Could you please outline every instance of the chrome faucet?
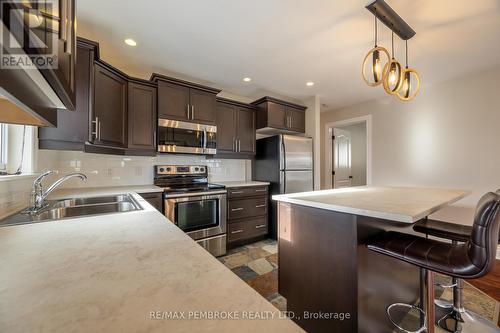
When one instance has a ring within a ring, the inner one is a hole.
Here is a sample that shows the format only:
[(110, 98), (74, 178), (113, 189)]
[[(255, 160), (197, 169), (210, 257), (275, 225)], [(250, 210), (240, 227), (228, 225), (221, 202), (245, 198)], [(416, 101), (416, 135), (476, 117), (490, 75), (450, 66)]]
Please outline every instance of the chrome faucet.
[(45, 191), (43, 191), (42, 180), (47, 176), (56, 172), (53, 171), (45, 172), (34, 180), (33, 187), (31, 194), (30, 203), (30, 207), (25, 212), (32, 213), (36, 213), (46, 207), (45, 200), (47, 196), (64, 182), (69, 179), (76, 177), (78, 177), (83, 181), (87, 181), (87, 175), (80, 173), (72, 173), (64, 176), (59, 179), (55, 182)]

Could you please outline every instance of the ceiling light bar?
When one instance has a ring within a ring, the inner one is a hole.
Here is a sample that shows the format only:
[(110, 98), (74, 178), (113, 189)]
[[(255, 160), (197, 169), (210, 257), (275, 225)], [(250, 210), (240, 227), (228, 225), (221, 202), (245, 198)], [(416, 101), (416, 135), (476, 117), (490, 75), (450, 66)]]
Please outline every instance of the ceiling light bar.
[(416, 33), (395, 11), (383, 0), (375, 0), (367, 5), (365, 8), (367, 9), (374, 15), (383, 23), (403, 40), (407, 40), (413, 37)]

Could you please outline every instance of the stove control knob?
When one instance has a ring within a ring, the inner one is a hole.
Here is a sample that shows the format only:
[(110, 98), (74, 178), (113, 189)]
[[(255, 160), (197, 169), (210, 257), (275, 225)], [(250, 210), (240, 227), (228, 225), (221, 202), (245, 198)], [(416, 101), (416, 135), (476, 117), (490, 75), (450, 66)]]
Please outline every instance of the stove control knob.
[(201, 170), (197, 167), (195, 167), (194, 170), (196, 172), (200, 171)]
[(205, 168), (203, 167), (201, 167), (200, 170), (200, 172), (205, 172)]
[(171, 172), (171, 168), (169, 167), (167, 167), (166, 170), (167, 172)]
[(159, 170), (160, 172), (164, 172), (166, 170), (164, 168), (160, 168)]

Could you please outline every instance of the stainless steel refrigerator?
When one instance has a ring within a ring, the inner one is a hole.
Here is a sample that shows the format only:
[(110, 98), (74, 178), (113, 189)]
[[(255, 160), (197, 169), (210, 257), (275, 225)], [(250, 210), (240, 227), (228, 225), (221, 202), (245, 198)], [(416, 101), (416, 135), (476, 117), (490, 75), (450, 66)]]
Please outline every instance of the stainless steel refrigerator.
[[(266, 181), (270, 182), (270, 196), (277, 194), (286, 194), (309, 191), (313, 191), (313, 145), (312, 138), (281, 134), (257, 140), (256, 147), (256, 154), (253, 167), (253, 179), (261, 181)], [(277, 239), (277, 204), (270, 199), (269, 221), (269, 233), (272, 238)]]

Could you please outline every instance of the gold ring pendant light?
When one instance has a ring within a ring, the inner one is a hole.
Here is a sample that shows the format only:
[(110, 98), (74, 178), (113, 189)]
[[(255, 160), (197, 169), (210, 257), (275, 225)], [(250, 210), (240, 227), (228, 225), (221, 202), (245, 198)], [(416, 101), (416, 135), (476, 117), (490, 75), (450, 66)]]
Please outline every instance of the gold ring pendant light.
[(384, 66), (383, 75), (383, 85), (384, 89), (387, 93), (392, 95), (396, 95), (402, 86), (403, 84), (403, 69), (400, 63), (395, 59), (394, 54), (394, 31), (392, 31), (391, 44), (392, 56), (390, 61)]
[[(385, 66), (389, 61), (390, 57), (388, 51), (384, 48), (377, 45), (378, 32), (377, 29), (377, 17), (375, 17), (375, 41), (374, 46), (366, 55), (363, 62), (362, 69), (362, 76), (367, 85), (374, 87), (382, 84), (383, 80), (383, 70)], [(382, 64), (381, 54), (386, 56), (386, 62)], [(366, 70), (368, 66), (369, 70)]]
[[(408, 42), (406, 39), (406, 46), (405, 44), (406, 54), (406, 65), (403, 71), (403, 81), (401, 87), (398, 91), (396, 96), (403, 101), (409, 101), (415, 98), (420, 91), (421, 81), (418, 72), (414, 69), (408, 67)], [(414, 84), (412, 84), (412, 76), (414, 79)]]

